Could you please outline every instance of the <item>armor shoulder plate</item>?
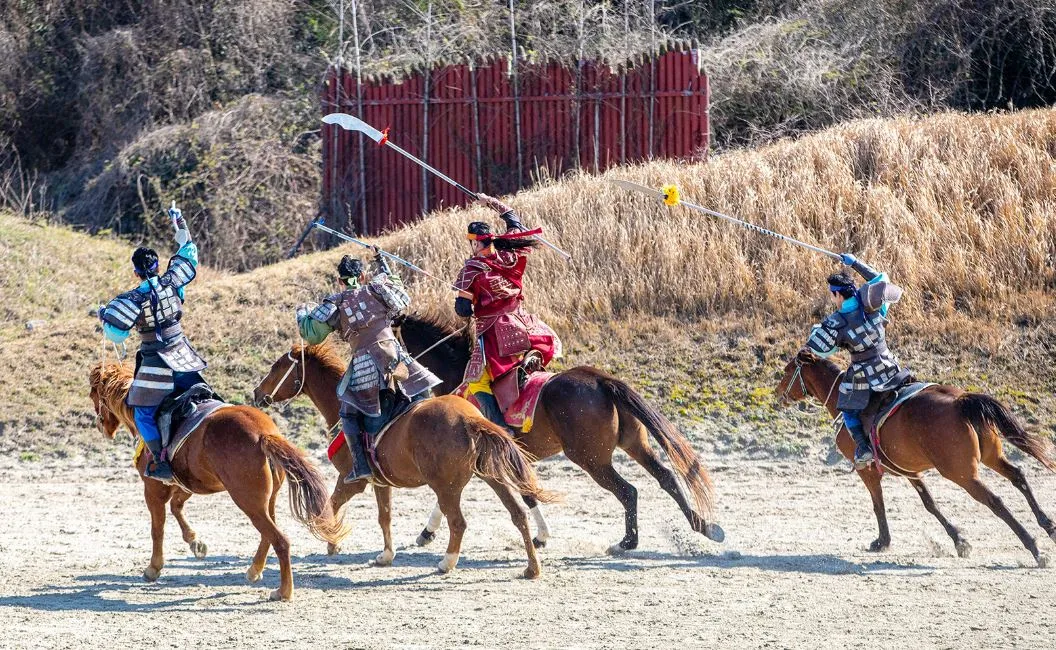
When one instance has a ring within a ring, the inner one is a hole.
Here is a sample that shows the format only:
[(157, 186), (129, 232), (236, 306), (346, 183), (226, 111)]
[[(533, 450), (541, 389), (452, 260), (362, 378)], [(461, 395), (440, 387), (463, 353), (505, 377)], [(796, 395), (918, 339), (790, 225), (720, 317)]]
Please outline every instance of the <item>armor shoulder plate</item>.
[(479, 274), (488, 270), (487, 264), (480, 260), (472, 258), (467, 260), (460, 272), (456, 280), (455, 285), (460, 291), (468, 291), (473, 282)]
[(101, 315), (103, 321), (124, 331), (130, 330), (141, 316), (143, 309), (143, 303), (146, 298), (141, 292), (133, 290), (120, 295), (107, 304)]
[(864, 285), (859, 291), (859, 297), (865, 310), (869, 312), (877, 311), (886, 303), (897, 303), (901, 298), (903, 293), (903, 289), (897, 285), (890, 282), (882, 281)]
[(337, 304), (333, 301), (335, 297), (340, 301), (340, 293), (339, 295), (329, 297), (309, 312), (309, 317), (318, 322), (325, 323), (329, 321), (337, 312), (338, 308)]
[(821, 324), (821, 326), (829, 330), (838, 331), (842, 330), (849, 323), (843, 314), (836, 312), (827, 317)]
[(170, 286), (176, 289), (180, 288), (190, 283), (196, 276), (196, 270), (193, 264), (182, 256), (176, 255), (170, 259), (169, 265), (165, 274), (159, 279), (159, 283), (165, 286)]
[(388, 275), (382, 274), (377, 275), (369, 282), (368, 287), (375, 296), (388, 308), (393, 311), (399, 311), (404, 309), (410, 305), (411, 301), (410, 297), (404, 290), (397, 286), (390, 280)]

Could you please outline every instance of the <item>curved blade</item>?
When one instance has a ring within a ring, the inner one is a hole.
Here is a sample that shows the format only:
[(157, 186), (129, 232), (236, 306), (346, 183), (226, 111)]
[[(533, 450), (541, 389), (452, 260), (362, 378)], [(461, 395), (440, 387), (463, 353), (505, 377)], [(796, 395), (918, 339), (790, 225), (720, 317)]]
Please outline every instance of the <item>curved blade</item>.
[(376, 142), (381, 143), (384, 136), (381, 132), (358, 118), (348, 114), (340, 113), (332, 113), (323, 117), (323, 122), (329, 124), (336, 124), (347, 130), (358, 131), (366, 135)]
[(610, 179), (609, 182), (628, 190), (635, 191), (652, 197), (662, 201), (666, 198), (662, 192), (633, 182), (619, 179)]

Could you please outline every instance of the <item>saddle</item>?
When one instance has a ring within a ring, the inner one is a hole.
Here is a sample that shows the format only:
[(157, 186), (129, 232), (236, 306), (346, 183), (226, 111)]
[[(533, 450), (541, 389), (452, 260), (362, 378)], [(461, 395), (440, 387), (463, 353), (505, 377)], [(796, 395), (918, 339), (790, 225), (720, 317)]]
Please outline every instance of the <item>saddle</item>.
[[(904, 382), (883, 392), (872, 393), (868, 404), (859, 416), (866, 432), (873, 432), (874, 424), (878, 421), (881, 414), (886, 415), (893, 406), (905, 387), (918, 383), (915, 377), (909, 375)], [(874, 455), (879, 450), (874, 448)]]
[(166, 397), (159, 406), (155, 416), (161, 438), (162, 448), (170, 450), (169, 457), (173, 455), (175, 447), (196, 427), (181, 427), (191, 420), (200, 420), (224, 403), (222, 398), (205, 382), (195, 384), (180, 392), (176, 392)]
[(534, 373), (543, 371), (543, 355), (538, 351), (533, 349), (526, 353), (519, 364), (498, 378), (492, 380), (492, 390), (502, 412), (506, 413), (520, 399), (522, 390), (527, 383), (530, 376)]
[[(392, 481), (385, 476), (378, 461), (377, 452), (377, 447), (386, 431), (397, 421), (426, 399), (426, 394), (418, 394), (414, 399), (409, 398), (400, 391), (394, 393), (390, 391), (385, 391), (388, 395), (382, 394), (382, 414), (378, 416), (366, 417), (361, 434), (367, 454), (368, 463), (374, 477), (371, 481), (375, 484), (393, 486)], [(344, 436), (339, 431), (337, 436), (343, 440)], [(334, 455), (329, 453), (331, 460)]]

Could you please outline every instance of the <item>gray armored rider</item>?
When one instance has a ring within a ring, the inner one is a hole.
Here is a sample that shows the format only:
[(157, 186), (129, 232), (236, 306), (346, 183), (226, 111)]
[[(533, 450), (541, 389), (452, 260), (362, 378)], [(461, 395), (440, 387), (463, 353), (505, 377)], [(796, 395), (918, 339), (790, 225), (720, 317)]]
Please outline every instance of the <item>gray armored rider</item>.
[(842, 412), (845, 425), (856, 444), (854, 466), (860, 470), (873, 461), (872, 448), (860, 416), (868, 406), (874, 394), (896, 389), (906, 382), (910, 375), (900, 367), (897, 359), (886, 344), (885, 328), (889, 306), (899, 301), (903, 292), (902, 288), (890, 282), (885, 274), (877, 271), (849, 254), (842, 254), (841, 260), (862, 276), (867, 281), (859, 288), (846, 273), (834, 274), (828, 277), (829, 293), (838, 310), (814, 327), (807, 341), (807, 348), (821, 357), (828, 357), (841, 348), (850, 352), (852, 363), (840, 382), (837, 409)]
[(441, 383), (440, 379), (406, 353), (393, 333), (392, 320), (410, 305), (410, 299), (399, 277), (391, 272), (384, 257), (375, 249), (376, 274), (369, 280), (361, 260), (345, 255), (338, 265), (338, 274), (344, 290), (329, 296), (318, 306), (301, 305), (296, 313), (300, 334), (310, 344), (319, 344), (334, 330), (353, 348), (352, 360), (336, 390), (341, 401), (340, 415), (345, 438), (353, 457), (353, 469), (343, 480), (347, 483), (370, 477), (372, 472), (367, 460), (363, 432), (372, 439), (390, 420), (402, 394), (412, 401)]
[(116, 297), (100, 312), (105, 338), (123, 344), (135, 326), (142, 338), (136, 357), (136, 372), (125, 402), (133, 409), (137, 431), (154, 458), (149, 465), (145, 476), (165, 482), (173, 481), (172, 470), (163, 452), (161, 438), (155, 418), (158, 407), (166, 397), (178, 389), (182, 391), (197, 383), (204, 383), (200, 373), (208, 365), (192, 347), (183, 333), (180, 323), (183, 313), (184, 287), (195, 278), (199, 251), (193, 241), (182, 213), (174, 206), (168, 211), (176, 229), (175, 238), (180, 248), (170, 260), (164, 274), (158, 275), (159, 257), (153, 249), (142, 247), (135, 250), (132, 256), (133, 271), (141, 282), (137, 288)]

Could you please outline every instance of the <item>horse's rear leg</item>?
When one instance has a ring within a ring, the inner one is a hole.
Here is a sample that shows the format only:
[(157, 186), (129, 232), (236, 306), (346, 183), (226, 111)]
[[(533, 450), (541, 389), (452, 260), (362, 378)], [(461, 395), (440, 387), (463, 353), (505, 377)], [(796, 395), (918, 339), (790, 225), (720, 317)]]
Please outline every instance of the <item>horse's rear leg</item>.
[(1018, 537), (1024, 546), (1033, 556), (1041, 567), (1047, 566), (1047, 560), (1041, 557), (1034, 539), (1014, 517), (1004, 504), (1002, 500), (996, 495), (978, 478), (977, 474), (973, 471), (971, 476), (967, 478), (956, 477), (955, 482), (968, 492), (976, 500), (985, 505), (1008, 525)]
[(184, 516), (183, 511), (184, 505), (191, 496), (191, 493), (181, 490), (175, 490), (170, 503), (170, 510), (180, 526), (183, 540), (188, 544), (191, 551), (195, 557), (200, 559), (205, 557), (207, 553), (207, 547), (205, 543), (198, 540), (196, 533), (190, 526)]
[(625, 510), (625, 536), (619, 543), (608, 548), (610, 553), (616, 553), (637, 548), (638, 544), (637, 501), (637, 489), (622, 477), (611, 464), (611, 458), (605, 460), (605, 464), (597, 465), (586, 463), (580, 463), (574, 458), (569, 459), (578, 463), (600, 486), (614, 494), (623, 506)]
[(154, 479), (144, 478), (144, 496), (151, 518), (152, 553), (150, 563), (143, 573), (144, 579), (149, 582), (157, 580), (164, 565), (164, 554), (163, 550), (165, 519), (166, 517), (165, 506), (171, 497), (174, 489)]
[(375, 566), (390, 566), (393, 561), (395, 554), (392, 542), (391, 525), (392, 489), (388, 487), (375, 485), (374, 489), (378, 512), (378, 522), (383, 534), (384, 546), (383, 551), (375, 559)]
[(958, 557), (965, 558), (969, 557), (971, 550), (970, 544), (963, 537), (958, 528), (951, 524), (938, 509), (934, 501), (930, 492), (921, 479), (916, 479), (910, 478), (909, 481), (917, 492), (926, 510), (934, 516), (940, 523), (954, 542)]
[[(347, 471), (342, 472), (339, 468), (337, 481), (330, 498), (330, 505), (335, 516), (337, 516), (341, 509), (350, 499), (364, 491), (367, 485), (366, 479), (349, 484), (345, 484), (343, 480), (345, 475), (347, 475)], [(332, 543), (328, 543), (327, 548), (328, 555), (334, 555), (340, 552), (340, 547)]]
[(533, 546), (538, 549), (545, 548), (547, 542), (551, 536), (550, 530), (540, 505), (535, 497), (527, 494), (522, 494), (521, 497), (523, 501), (528, 507), (535, 521), (537, 530), (536, 536), (532, 540)]
[(443, 491), (437, 491), (439, 508), (448, 521), (449, 533), (449, 543), (444, 557), (438, 565), (440, 572), (446, 573), (457, 567), (462, 539), (467, 526), (466, 521), (461, 511), (460, 502), (461, 492), (465, 485), (446, 485)]
[(869, 545), (869, 551), (876, 552), (888, 550), (891, 540), (886, 514), (881, 482), (881, 476), (874, 466), (870, 465), (867, 469), (859, 470), (858, 474), (869, 491), (878, 525), (880, 536)]
[(292, 598), (293, 591), (292, 570), (290, 559), (288, 538), (280, 531), (274, 521), (275, 501), (282, 484), (282, 475), (270, 475), (267, 463), (264, 468), (265, 481), (256, 485), (246, 482), (236, 484), (232, 481), (225, 481), (228, 491), (236, 505), (247, 515), (261, 536), (261, 541), (247, 574), (249, 581), (259, 580), (265, 564), (269, 545), (274, 549), (280, 565), (280, 586), (270, 594), (271, 600), (288, 600)]
[[(266, 564), (268, 553), (271, 546), (270, 540), (262, 534), (258, 546), (246, 575), (247, 579), (250, 583), (256, 583), (261, 580)], [(277, 488), (272, 490), (268, 505), (268, 513), (273, 523), (275, 518), (275, 508), (279, 490)]]
[(984, 459), (984, 463), (992, 469), (1010, 481), (1025, 497), (1039, 524), (1052, 540), (1056, 542), (1056, 524), (1043, 512), (1030, 487), (1022, 470), (1001, 455), (994, 460)]
[(501, 482), (490, 479), (483, 479), (493, 489), (509, 512), (513, 522), (522, 535), (528, 557), (528, 565), (523, 574), (525, 578), (533, 579), (539, 577), (542, 569), (536, 553), (527, 518), (510, 489)]
[(676, 475), (667, 467), (663, 465), (650, 447), (643, 443), (636, 443), (625, 448), (625, 452), (648, 471), (657, 481), (664, 490), (674, 499), (689, 522), (693, 530), (717, 541), (722, 541), (724, 535), (716, 524), (708, 524), (703, 517), (694, 511), (677, 480)]
[(434, 508), (423, 530), (416, 539), (416, 546), (423, 547), (429, 544), (435, 539), (436, 533), (442, 523), (444, 515), (438, 502)]

